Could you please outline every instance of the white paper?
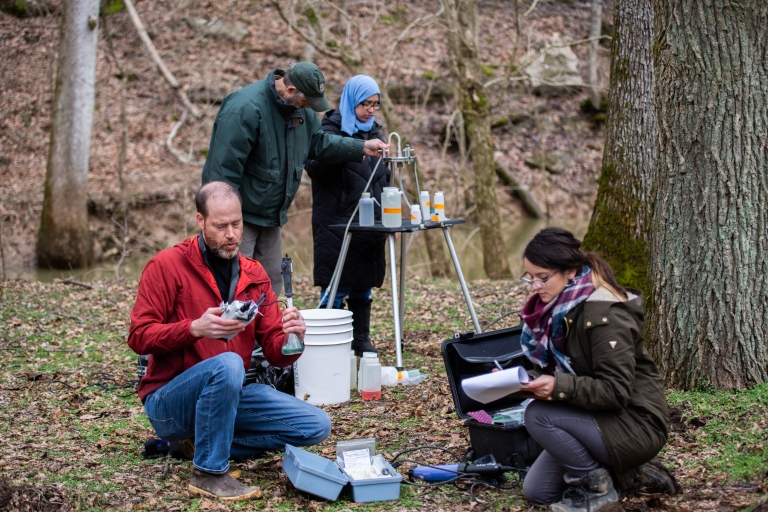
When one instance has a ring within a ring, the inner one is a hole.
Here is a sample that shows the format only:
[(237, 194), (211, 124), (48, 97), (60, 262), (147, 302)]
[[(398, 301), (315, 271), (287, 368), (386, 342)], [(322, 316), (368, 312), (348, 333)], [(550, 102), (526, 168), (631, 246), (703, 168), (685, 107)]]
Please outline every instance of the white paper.
[(371, 466), (371, 461), (369, 449), (365, 449), (346, 451), (342, 454), (345, 469), (361, 466)]
[(522, 389), (524, 384), (529, 383), (529, 376), (524, 368), (518, 366), (512, 368), (475, 377), (464, 379), (462, 382), (462, 387), (467, 396), (479, 402), (484, 404), (495, 401)]

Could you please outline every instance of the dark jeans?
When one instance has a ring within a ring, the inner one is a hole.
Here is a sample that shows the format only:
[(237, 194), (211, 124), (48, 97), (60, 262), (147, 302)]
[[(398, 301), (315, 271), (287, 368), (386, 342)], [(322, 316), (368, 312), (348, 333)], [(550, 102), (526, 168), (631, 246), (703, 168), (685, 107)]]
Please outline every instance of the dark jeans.
[(239, 251), (245, 256), (258, 261), (263, 267), (270, 279), (276, 296), (279, 296), (283, 285), (281, 270), (282, 255), (281, 226), (265, 227), (243, 222), (243, 238)]
[(528, 500), (538, 504), (549, 504), (561, 501), (566, 485), (563, 477), (566, 473), (577, 478), (603, 466), (610, 466), (610, 457), (592, 416), (588, 411), (561, 403), (535, 400), (526, 409), (525, 424), (529, 433), (544, 449), (532, 466), (524, 481), (523, 490), (525, 496)]
[(223, 473), (228, 470), (230, 457), (239, 459), (257, 455), (267, 450), (283, 450), (286, 443), (299, 446), (315, 445), (323, 441), (330, 433), (331, 425), (329, 417), (323, 410), (266, 385), (253, 384), (243, 387), (245, 374), (242, 359), (235, 353), (227, 352), (196, 364), (148, 396), (144, 405), (149, 420), (159, 437), (171, 440), (195, 438), (194, 464), (197, 468), (214, 473)]

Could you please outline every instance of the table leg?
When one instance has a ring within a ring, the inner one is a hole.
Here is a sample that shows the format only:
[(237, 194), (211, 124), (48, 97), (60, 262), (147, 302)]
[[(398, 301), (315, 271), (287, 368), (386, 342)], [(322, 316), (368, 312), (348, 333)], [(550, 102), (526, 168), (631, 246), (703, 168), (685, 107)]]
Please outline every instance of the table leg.
[(406, 261), (406, 234), (404, 231), (401, 235), (400, 268), (399, 310), (400, 322), (400, 331), (402, 337), (404, 334), (405, 298)]
[(343, 242), (339, 257), (341, 266), (337, 277), (331, 284), (331, 289), (327, 303), (328, 304), (327, 309), (332, 309), (334, 304), (336, 295), (342, 272), (348, 250), (351, 241), (352, 233), (348, 232)]
[(399, 307), (397, 291), (397, 277), (395, 255), (395, 242), (393, 233), (387, 233), (388, 241), (390, 261), (390, 269), (392, 292), (392, 302), (395, 336), (396, 366), (399, 370), (403, 370), (402, 362), (401, 339), (400, 326)]
[(465, 299), (475, 328), (475, 332), (479, 335), (482, 331), (476, 315), (468, 289), (461, 270), (459, 261), (457, 256), (447, 227), (443, 227), (442, 229), (444, 233), (449, 250)]

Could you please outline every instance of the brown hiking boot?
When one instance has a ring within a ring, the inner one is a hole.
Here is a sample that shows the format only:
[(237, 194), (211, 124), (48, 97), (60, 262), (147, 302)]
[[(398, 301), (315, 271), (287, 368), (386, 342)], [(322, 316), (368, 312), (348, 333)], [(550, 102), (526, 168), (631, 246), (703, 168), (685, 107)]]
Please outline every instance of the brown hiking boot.
[(202, 496), (212, 498), (216, 498), (227, 501), (237, 501), (261, 498), (262, 494), (260, 488), (246, 486), (233, 478), (228, 473), (222, 474), (214, 474), (203, 471), (197, 468), (193, 468), (188, 490), (193, 496)]
[(185, 439), (178, 441), (179, 447), (182, 453), (186, 459), (193, 460), (194, 458), (195, 445), (194, 444), (194, 439)]
[(615, 489), (609, 472), (604, 467), (589, 472), (584, 478), (574, 478), (567, 474), (563, 478), (571, 487), (565, 491), (561, 502), (550, 505), (549, 510), (553, 512), (605, 512), (619, 509), (619, 496)]
[(662, 494), (675, 495), (680, 493), (681, 489), (675, 478), (656, 457), (650, 461), (641, 465), (635, 469), (631, 492), (639, 492), (649, 494)]

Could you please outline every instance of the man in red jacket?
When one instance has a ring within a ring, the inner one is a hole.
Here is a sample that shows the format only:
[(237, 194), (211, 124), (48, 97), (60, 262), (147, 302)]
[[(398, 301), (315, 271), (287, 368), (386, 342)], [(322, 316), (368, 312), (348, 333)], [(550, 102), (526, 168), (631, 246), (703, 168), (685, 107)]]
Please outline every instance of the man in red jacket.
[[(269, 450), (282, 450), (286, 443), (294, 445), (315, 445), (330, 434), (330, 419), (323, 410), (262, 384), (242, 386), (256, 340), (270, 364), (281, 367), (291, 365), (299, 355), (285, 356), (280, 352), (288, 333), (294, 333), (302, 340), (306, 329), (303, 319), (296, 308), (288, 308), (281, 313), (268, 276), (260, 264), (239, 254), (243, 226), (241, 199), (236, 189), (223, 182), (211, 182), (201, 187), (196, 196), (197, 220), (201, 230), (198, 236), (162, 251), (149, 261), (142, 274), (135, 305), (132, 311), (128, 344), (138, 354), (150, 354), (147, 371), (139, 386), (139, 395), (146, 413), (158, 436), (165, 439), (194, 439), (193, 469), (189, 488), (190, 494), (232, 500), (250, 499), (258, 494), (258, 489), (243, 485), (228, 474), (230, 458), (245, 458)], [(264, 299), (254, 320), (246, 326), (238, 320), (221, 318), (220, 302), (258, 300)]]

